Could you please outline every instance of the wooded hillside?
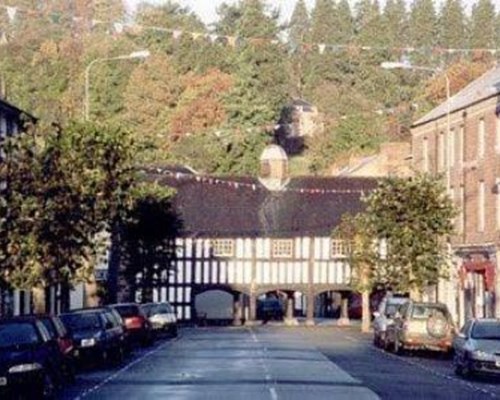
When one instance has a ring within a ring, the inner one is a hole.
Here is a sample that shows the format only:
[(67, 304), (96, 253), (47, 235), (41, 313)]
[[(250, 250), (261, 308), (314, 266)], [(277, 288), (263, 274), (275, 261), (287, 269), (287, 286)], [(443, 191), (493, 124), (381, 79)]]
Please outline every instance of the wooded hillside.
[(496, 59), (500, 41), (500, 14), (495, 9), (494, 0), (478, 0), (468, 15), (461, 0), (446, 0), (438, 10), (434, 0), (414, 0), (408, 8), (403, 0), (387, 0), (382, 8), (377, 0), (317, 0), (314, 8), (308, 11), (303, 0), (298, 0), (291, 21), (283, 25), (278, 12), (261, 0), (242, 0), (234, 5), (224, 5), (218, 9), (219, 21), (209, 28), (189, 10), (172, 1), (163, 6), (141, 5), (135, 16), (127, 16), (120, 0), (56, 0), (41, 2), (34, 0), (7, 0), (0, 8), (0, 81), (6, 99), (47, 122), (63, 122), (83, 115), (85, 70), (95, 59), (115, 57), (146, 49), (152, 54), (145, 60), (130, 59), (96, 62), (89, 71), (89, 107), (91, 119), (121, 123), (144, 144), (145, 152), (138, 156), (138, 162), (183, 163), (203, 172), (241, 174), (255, 174), (261, 149), (273, 139), (273, 132), (284, 107), (294, 98), (304, 99), (319, 107), (324, 128), (307, 146), (301, 158), (305, 166), (299, 172), (323, 172), (329, 164), (350, 154), (374, 151), (380, 143), (390, 140), (408, 140), (410, 122), (446, 98), (444, 75), (401, 70), (387, 71), (380, 67), (381, 62), (406, 60), (415, 64), (448, 70), (453, 94), (491, 66)]

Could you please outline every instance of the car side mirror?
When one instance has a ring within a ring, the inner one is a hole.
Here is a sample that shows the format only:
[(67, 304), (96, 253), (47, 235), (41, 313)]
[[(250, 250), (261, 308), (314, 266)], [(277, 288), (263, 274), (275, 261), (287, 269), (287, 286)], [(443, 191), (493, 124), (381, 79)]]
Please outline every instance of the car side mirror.
[(398, 310), (394, 315), (394, 319), (400, 319), (402, 316), (400, 312)]
[(462, 339), (467, 339), (467, 337), (465, 333), (461, 332), (460, 331), (457, 335), (457, 337), (461, 338)]
[(379, 318), (381, 314), (379, 313), (381, 312), (376, 311), (374, 312), (373, 313), (373, 317), (375, 318)]

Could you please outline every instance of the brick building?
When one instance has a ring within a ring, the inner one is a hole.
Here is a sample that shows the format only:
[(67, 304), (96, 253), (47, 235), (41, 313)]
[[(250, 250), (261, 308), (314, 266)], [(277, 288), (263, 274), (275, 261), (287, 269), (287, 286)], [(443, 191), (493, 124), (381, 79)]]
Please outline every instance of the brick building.
[(450, 196), (453, 200), (459, 212), (455, 220), (455, 233), (450, 242), (452, 254), (451, 280), (438, 285), (438, 299), (447, 303), (460, 322), (472, 317), (495, 316), (500, 318), (500, 276), (499, 272), (500, 249), (500, 67), (495, 67), (419, 120), (414, 125), (412, 131), (412, 153), (414, 166), (416, 170), (442, 176)]

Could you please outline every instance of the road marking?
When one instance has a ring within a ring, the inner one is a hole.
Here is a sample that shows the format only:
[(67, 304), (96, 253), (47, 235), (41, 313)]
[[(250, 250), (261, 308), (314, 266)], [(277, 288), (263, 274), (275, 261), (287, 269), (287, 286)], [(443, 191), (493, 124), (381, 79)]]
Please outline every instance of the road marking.
[(73, 399), (76, 400), (81, 400), (93, 393), (99, 390), (108, 383), (115, 379), (124, 372), (130, 369), (131, 367), (136, 365), (148, 357), (156, 353), (165, 347), (172, 342), (176, 341), (180, 339), (180, 335), (168, 341), (149, 351), (138, 358), (132, 361), (97, 384), (90, 388), (85, 390)]
[(278, 400), (278, 396), (275, 388), (273, 387), (272, 386), (269, 390), (271, 395), (271, 399), (274, 400)]

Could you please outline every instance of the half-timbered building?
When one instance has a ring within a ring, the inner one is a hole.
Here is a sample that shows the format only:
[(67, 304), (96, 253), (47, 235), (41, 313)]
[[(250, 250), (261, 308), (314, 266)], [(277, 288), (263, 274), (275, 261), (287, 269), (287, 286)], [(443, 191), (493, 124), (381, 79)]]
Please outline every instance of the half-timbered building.
[[(374, 188), (376, 180), (364, 178), (317, 177), (289, 177), (287, 156), (281, 147), (273, 145), (267, 147), (261, 156), (261, 177), (219, 177), (198, 175), (187, 170), (161, 168), (149, 171), (150, 178), (176, 189), (173, 205), (182, 225), (181, 231), (176, 241), (176, 257), (172, 273), (166, 274), (154, 292), (154, 301), (168, 300), (177, 310), (178, 318), (188, 321), (210, 313), (215, 317), (253, 320), (257, 318), (257, 299), (270, 292), (285, 295), (288, 315), (292, 316), (293, 311), (303, 312), (309, 322), (313, 321), (315, 298), (331, 291), (346, 293), (351, 290), (351, 270), (347, 261), (344, 242), (332, 238), (332, 232), (345, 213), (358, 213), (363, 207), (360, 197)], [(216, 301), (210, 292), (218, 293), (220, 301)]]

